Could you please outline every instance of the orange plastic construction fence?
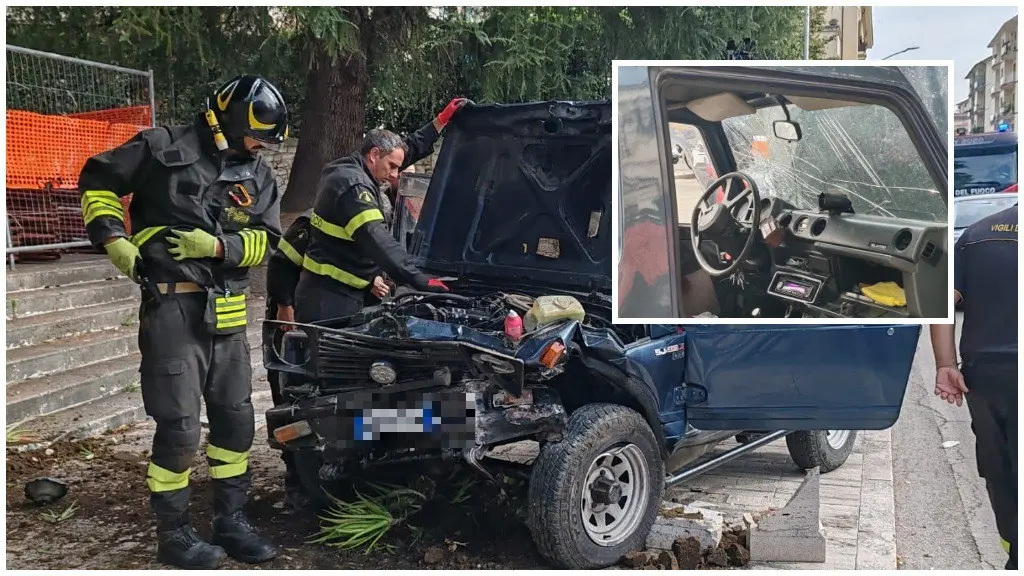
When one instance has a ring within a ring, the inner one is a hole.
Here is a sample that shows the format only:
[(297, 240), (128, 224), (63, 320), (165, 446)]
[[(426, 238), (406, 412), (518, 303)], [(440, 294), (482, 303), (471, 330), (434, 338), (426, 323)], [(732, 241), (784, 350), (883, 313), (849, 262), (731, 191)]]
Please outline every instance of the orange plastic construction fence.
[(93, 120), (115, 124), (126, 124), (140, 126), (148, 126), (152, 120), (150, 106), (137, 106), (135, 107), (129, 107), (95, 111), (66, 115), (70, 118)]
[[(90, 157), (123, 144), (151, 123), (151, 110), (149, 106), (96, 111), (67, 116), (45, 115), (19, 110), (6, 110), (7, 162), (6, 188), (8, 220), (13, 246), (43, 245), (81, 241), (86, 238), (77, 188), (80, 171)], [(121, 199), (125, 217), (125, 227), (130, 233), (130, 221), (128, 211), (131, 195)]]
[(6, 110), (7, 168), (6, 185), (8, 189), (41, 189), (48, 186), (59, 189), (75, 189), (80, 171), (89, 157), (123, 144), (148, 126), (141, 124), (117, 124), (103, 121), (41, 114), (16, 110)]

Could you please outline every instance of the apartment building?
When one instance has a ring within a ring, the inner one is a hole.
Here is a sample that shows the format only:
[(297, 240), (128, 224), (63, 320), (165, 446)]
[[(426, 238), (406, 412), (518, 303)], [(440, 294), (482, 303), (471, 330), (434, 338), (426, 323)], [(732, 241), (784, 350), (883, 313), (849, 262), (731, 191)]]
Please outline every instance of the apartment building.
[(1016, 92), (1017, 80), (1017, 15), (1002, 24), (988, 45), (991, 51), (989, 56), (975, 64), (965, 77), (969, 82), (970, 88), (967, 114), (971, 132), (995, 132), (1004, 121), (1012, 132), (1017, 130)]
[(990, 110), (990, 94), (989, 87), (992, 74), (991, 55), (975, 64), (965, 77), (969, 82), (969, 120), (971, 132), (979, 132), (987, 130), (986, 111)]
[(1002, 25), (988, 46), (992, 50), (991, 63), (991, 75), (992, 81), (989, 87), (989, 94), (986, 130), (996, 130), (1001, 123), (1006, 122), (1011, 130), (1015, 130), (1017, 114), (1016, 106), (1017, 64), (1017, 15)]
[(972, 127), (971, 118), (971, 100), (968, 98), (956, 104), (954, 111), (954, 131), (956, 134), (969, 133)]
[(822, 59), (855, 60), (862, 60), (866, 58), (866, 51), (873, 46), (873, 31), (872, 6), (826, 6), (824, 16), (824, 22), (820, 34), (825, 43), (825, 53)]

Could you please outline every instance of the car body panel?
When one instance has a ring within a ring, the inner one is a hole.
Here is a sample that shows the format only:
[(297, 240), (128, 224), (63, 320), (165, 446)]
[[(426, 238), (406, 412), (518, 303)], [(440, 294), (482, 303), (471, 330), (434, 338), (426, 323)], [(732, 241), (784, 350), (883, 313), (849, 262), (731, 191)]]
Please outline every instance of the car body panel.
[(1010, 207), (1018, 201), (1018, 192), (997, 192), (993, 193), (959, 196), (954, 201), (954, 243), (958, 240), (966, 228), (978, 221), (990, 215)]

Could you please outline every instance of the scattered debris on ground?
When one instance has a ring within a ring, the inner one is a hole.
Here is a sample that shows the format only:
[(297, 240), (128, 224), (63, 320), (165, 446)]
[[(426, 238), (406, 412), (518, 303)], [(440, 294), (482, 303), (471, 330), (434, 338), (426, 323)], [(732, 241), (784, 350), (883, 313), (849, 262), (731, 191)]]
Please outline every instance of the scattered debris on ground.
[(744, 544), (745, 534), (741, 527), (735, 527), (724, 534), (719, 544), (715, 547), (702, 552), (702, 542), (696, 537), (678, 538), (672, 543), (672, 551), (655, 549), (639, 551), (625, 555), (620, 562), (621, 567), (631, 569), (648, 570), (652, 569), (667, 570), (721, 569), (746, 567), (750, 559), (749, 552)]
[[(497, 486), (457, 465), (438, 478), (429, 474), (413, 477), (407, 489), (424, 495), (415, 510), (396, 511), (387, 522), (387, 529), (373, 533), (377, 544), (366, 554), (370, 540), (352, 538), (351, 524), (334, 543), (349, 541), (349, 547), (313, 543), (323, 534), (324, 524), (313, 512), (296, 512), (285, 505), (282, 482), (283, 466), (278, 453), (257, 441), (249, 458), (254, 475), (248, 510), (251, 520), (283, 550), (277, 559), (260, 567), (267, 569), (533, 569), (549, 567), (537, 553), (525, 523), (525, 482), (508, 479)], [(142, 430), (140, 442), (126, 441), (122, 433), (84, 441), (59, 441), (45, 450), (7, 451), (7, 569), (166, 569), (154, 561), (155, 532), (145, 480), (148, 457), (148, 431)], [(205, 460), (200, 449), (193, 467), (191, 518), (200, 534), (208, 537), (212, 512), (212, 498)], [(46, 504), (33, 502), (24, 494), (28, 482), (48, 477), (66, 486), (66, 496)], [(378, 491), (359, 489), (366, 501), (381, 500)], [(247, 565), (227, 562), (227, 569), (248, 569)], [(386, 494), (395, 487), (380, 484)], [(393, 474), (388, 481), (408, 476)]]

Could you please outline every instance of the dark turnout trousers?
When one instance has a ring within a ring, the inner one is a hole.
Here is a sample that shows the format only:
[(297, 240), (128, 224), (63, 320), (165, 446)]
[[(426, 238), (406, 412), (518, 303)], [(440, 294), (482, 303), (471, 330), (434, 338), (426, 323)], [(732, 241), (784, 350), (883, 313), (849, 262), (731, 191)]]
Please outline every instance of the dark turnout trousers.
[(189, 478), (193, 462), (200, 443), (200, 404), (205, 399), (210, 431), (206, 454), (214, 489), (214, 514), (228, 514), (241, 510), (246, 501), (250, 482), (248, 455), (254, 437), (254, 415), (251, 400), (251, 369), (249, 344), (244, 331), (227, 335), (213, 335), (203, 323), (207, 297), (205, 293), (186, 293), (165, 297), (161, 303), (145, 298), (140, 311), (139, 347), (142, 354), (141, 387), (146, 411), (157, 423), (147, 481), (151, 494), (151, 503), (161, 530), (174, 528), (188, 522)]
[(972, 422), (972, 429), (976, 437), (976, 453), (978, 473), (985, 481), (1002, 544), (1009, 557), (1005, 569), (1012, 570), (1017, 568), (1017, 412), (1017, 367), (1015, 363), (972, 362), (964, 364), (962, 371), (969, 392), (966, 396)]

